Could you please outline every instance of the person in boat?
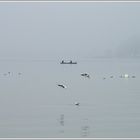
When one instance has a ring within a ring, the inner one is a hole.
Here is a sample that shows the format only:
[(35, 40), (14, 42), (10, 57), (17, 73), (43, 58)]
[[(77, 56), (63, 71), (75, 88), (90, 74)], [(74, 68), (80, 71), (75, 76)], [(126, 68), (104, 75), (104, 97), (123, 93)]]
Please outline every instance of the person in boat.
[(64, 61), (63, 59), (61, 63), (62, 63), (63, 65)]
[(72, 60), (70, 60), (70, 64), (72, 64)]

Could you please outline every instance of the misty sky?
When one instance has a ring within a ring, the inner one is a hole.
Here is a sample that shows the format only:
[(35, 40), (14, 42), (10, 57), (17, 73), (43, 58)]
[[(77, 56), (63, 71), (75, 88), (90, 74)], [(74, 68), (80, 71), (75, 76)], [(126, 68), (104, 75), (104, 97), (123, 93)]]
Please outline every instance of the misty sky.
[(23, 58), (32, 59), (74, 59), (90, 59), (96, 57), (104, 56), (108, 57), (117, 56), (128, 56), (132, 53), (132, 55), (139, 55), (140, 51), (140, 38), (139, 40), (140, 32), (140, 3), (79, 3), (60, 3), (0, 3), (0, 59), (25, 59)]

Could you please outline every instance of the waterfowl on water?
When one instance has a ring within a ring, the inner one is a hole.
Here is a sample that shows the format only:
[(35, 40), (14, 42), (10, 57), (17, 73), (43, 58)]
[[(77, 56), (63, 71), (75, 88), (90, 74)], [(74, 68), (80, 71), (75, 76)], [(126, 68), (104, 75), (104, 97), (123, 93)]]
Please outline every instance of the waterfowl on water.
[(136, 76), (132, 76), (132, 78), (136, 78)]
[(127, 74), (123, 74), (125, 75), (121, 75), (120, 78), (129, 78), (129, 75)]

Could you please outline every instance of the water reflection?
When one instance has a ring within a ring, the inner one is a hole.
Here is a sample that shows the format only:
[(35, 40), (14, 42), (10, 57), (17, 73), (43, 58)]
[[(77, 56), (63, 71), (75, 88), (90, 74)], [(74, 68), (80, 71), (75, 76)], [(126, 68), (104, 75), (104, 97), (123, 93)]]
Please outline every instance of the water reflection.
[(60, 114), (59, 121), (60, 128), (59, 132), (60, 134), (64, 134), (64, 128), (65, 120), (64, 122), (65, 117), (64, 119), (64, 114)]
[(60, 125), (63, 126), (64, 126), (64, 114), (61, 114), (60, 117)]
[(84, 122), (82, 126), (81, 127), (81, 137), (85, 137), (83, 138), (88, 137), (89, 137), (90, 133), (90, 131), (89, 120), (87, 119), (83, 119)]

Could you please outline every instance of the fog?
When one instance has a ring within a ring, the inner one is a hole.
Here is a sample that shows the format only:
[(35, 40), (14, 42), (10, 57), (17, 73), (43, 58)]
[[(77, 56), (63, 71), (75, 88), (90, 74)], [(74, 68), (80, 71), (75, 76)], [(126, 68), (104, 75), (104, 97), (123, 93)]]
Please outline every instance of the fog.
[[(140, 137), (140, 91), (140, 78), (139, 74), (140, 64), (140, 59), (112, 59), (115, 58), (139, 58), (140, 54), (139, 44), (140, 45), (139, 37), (140, 33), (140, 3), (85, 3), (66, 3), (68, 2), (61, 3), (57, 2), (53, 3), (9, 3), (0, 3), (0, 94), (0, 137), (3, 138), (76, 138), (94, 138), (136, 138)], [(66, 60), (70, 59), (77, 64), (59, 64), (62, 59)], [(68, 88), (63, 88), (57, 85), (64, 85)], [(85, 75), (89, 75), (89, 77), (82, 76), (81, 74)], [(104, 58), (102, 59), (94, 59), (96, 58)], [(111, 59), (103, 59), (105, 58), (113, 58)]]
[(91, 59), (97, 57), (130, 57), (139, 57), (139, 45), (140, 43), (139, 38), (140, 32), (139, 28), (140, 22), (140, 3), (93, 3), (65, 3), (67, 2), (61, 3), (57, 2), (55, 3), (0, 3), (0, 39), (1, 37), (0, 46), (0, 59), (55, 59), (55, 60), (64, 58), (69, 59)]

